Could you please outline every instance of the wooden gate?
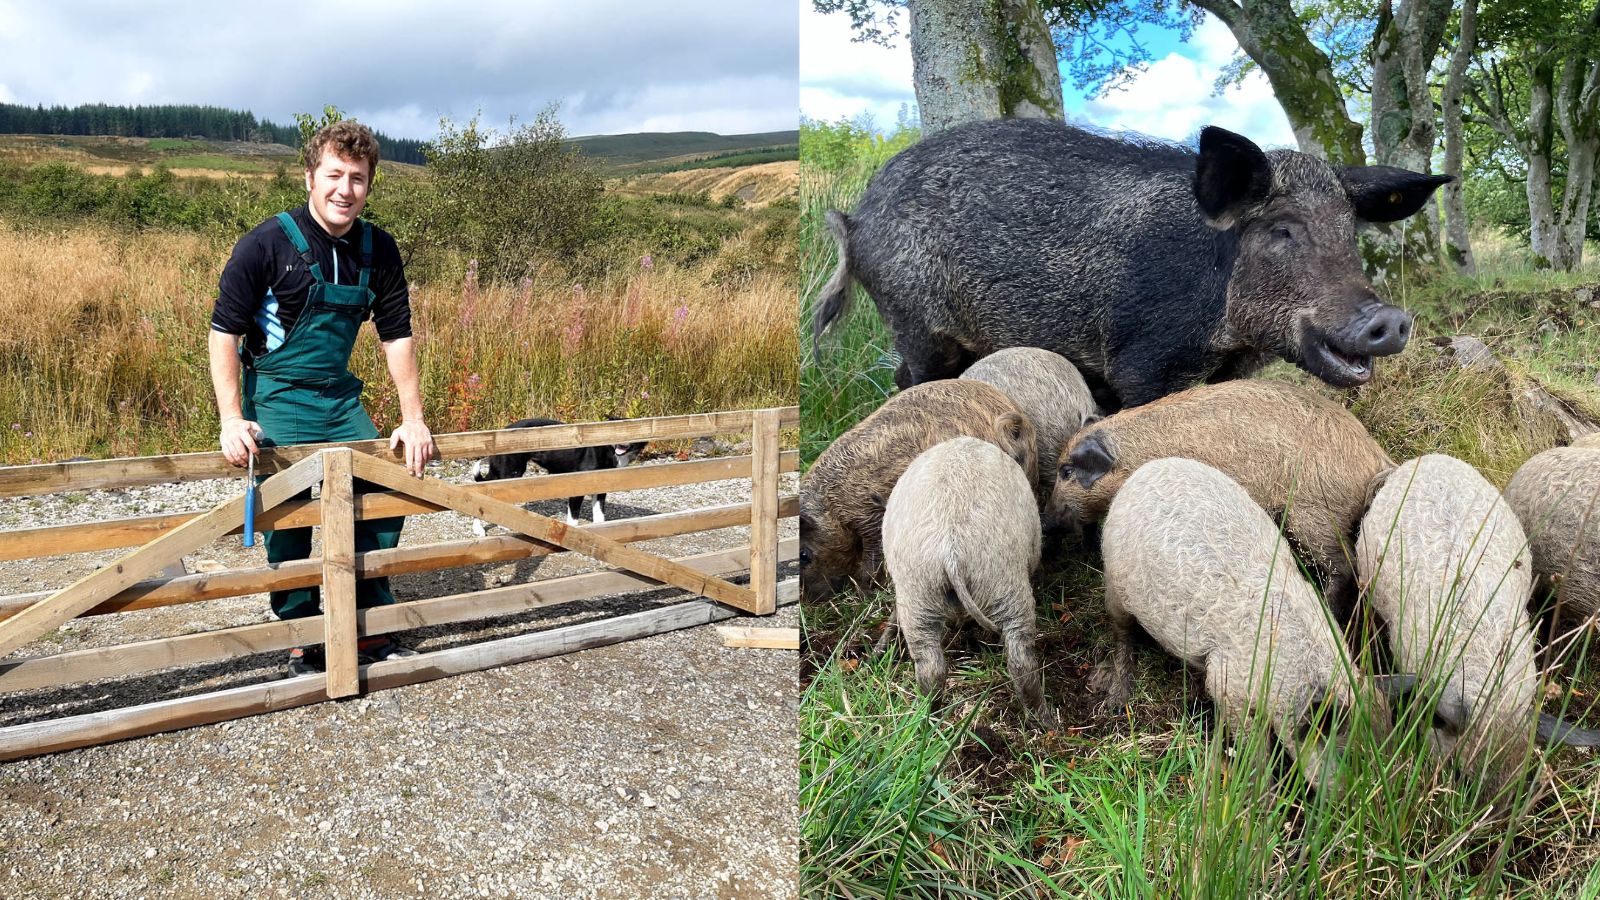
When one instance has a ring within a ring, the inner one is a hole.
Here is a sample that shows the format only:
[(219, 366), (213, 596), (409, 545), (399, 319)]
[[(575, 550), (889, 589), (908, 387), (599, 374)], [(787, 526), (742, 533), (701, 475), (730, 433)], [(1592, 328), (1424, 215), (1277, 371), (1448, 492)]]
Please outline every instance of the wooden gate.
[[(741, 612), (770, 615), (779, 603), (778, 562), (793, 557), (796, 541), (778, 541), (778, 519), (797, 514), (797, 497), (779, 497), (779, 474), (797, 470), (797, 453), (779, 451), (780, 428), (798, 426), (798, 408), (784, 408), (444, 435), (435, 437), (443, 459), (741, 432), (751, 434), (750, 455), (460, 486), (407, 473), (383, 440), (277, 448), (261, 452), (257, 527), (261, 530), (322, 524), (322, 557), (258, 568), (175, 576), (158, 574), (189, 553), (242, 528), (244, 494), (210, 511), (0, 532), (0, 561), (131, 546), (137, 549), (59, 591), (0, 598), (0, 659), (73, 619), (311, 585), (322, 586), (324, 614), (120, 645), (0, 660), (0, 692), (33, 691), (323, 642), (327, 652), (326, 676), (283, 680), (128, 708), (0, 728), (0, 760), (213, 722), (610, 643), (724, 618)], [(677, 587), (717, 602), (676, 605), (620, 617), (358, 667), (357, 637), (478, 619), (656, 585)], [(573, 550), (615, 569), (357, 611), (354, 592), (357, 579), (545, 555)], [(0, 468), (0, 497), (238, 476), (217, 452), (171, 456)], [(734, 478), (752, 478), (751, 502), (577, 527), (523, 509), (518, 502)], [(517, 534), (356, 554), (355, 521), (449, 509), (504, 526)], [(749, 547), (674, 560), (629, 546), (631, 542), (749, 524)], [(355, 477), (383, 486), (388, 491), (353, 495)], [(748, 588), (718, 577), (748, 567)], [(296, 495), (320, 482), (321, 498), (295, 501)], [(788, 600), (797, 593), (791, 579), (782, 592)]]

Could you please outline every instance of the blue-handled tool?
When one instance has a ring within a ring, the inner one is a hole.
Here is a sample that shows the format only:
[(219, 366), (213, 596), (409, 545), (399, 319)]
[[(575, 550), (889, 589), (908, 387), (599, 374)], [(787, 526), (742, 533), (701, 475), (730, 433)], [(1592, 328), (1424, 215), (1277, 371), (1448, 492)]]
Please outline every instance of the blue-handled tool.
[(243, 535), (243, 546), (247, 548), (255, 546), (255, 507), (256, 487), (253, 474), (255, 453), (250, 453), (247, 468), (247, 475)]

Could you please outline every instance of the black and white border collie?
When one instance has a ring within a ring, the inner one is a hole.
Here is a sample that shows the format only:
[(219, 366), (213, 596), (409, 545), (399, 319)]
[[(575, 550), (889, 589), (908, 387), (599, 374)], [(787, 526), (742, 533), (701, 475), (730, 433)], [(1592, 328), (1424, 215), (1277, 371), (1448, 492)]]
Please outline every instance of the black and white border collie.
[[(530, 462), (538, 465), (551, 475), (624, 467), (634, 461), (647, 445), (648, 441), (634, 443), (497, 455), (478, 460), (472, 467), (471, 476), (475, 482), (523, 477)], [(513, 422), (506, 428), (526, 428), (566, 424), (557, 420), (544, 418), (528, 418)], [(580, 496), (568, 498), (567, 524), (577, 524), (584, 497)], [(598, 524), (606, 521), (604, 506), (606, 494), (594, 494), (593, 523)], [(486, 536), (488, 525), (483, 520), (475, 520), (474, 531), (479, 537)]]

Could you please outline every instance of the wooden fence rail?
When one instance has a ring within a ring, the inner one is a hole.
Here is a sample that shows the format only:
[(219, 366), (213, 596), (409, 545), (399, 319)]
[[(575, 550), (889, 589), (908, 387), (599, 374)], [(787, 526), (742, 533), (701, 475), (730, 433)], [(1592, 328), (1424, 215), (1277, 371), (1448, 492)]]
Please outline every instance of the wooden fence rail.
[[(268, 476), (257, 489), (260, 529), (321, 524), (322, 557), (247, 569), (168, 577), (151, 577), (183, 556), (226, 534), (239, 533), (243, 496), (209, 511), (0, 532), (0, 561), (136, 546), (135, 550), (61, 590), (0, 597), (0, 658), (74, 617), (115, 613), (309, 585), (322, 586), (324, 615), (25, 658), (0, 659), (0, 692), (37, 691), (323, 642), (327, 660), (326, 674), (136, 708), (0, 728), (0, 759), (166, 730), (527, 659), (709, 620), (705, 611), (684, 617), (662, 609), (619, 629), (593, 622), (366, 667), (357, 665), (357, 637), (417, 627), (464, 622), (648, 586), (675, 586), (747, 612), (770, 614), (795, 586), (778, 589), (778, 563), (794, 557), (796, 540), (779, 541), (777, 522), (798, 512), (797, 497), (779, 495), (780, 475), (796, 469), (797, 456), (779, 448), (780, 430), (798, 425), (798, 409), (791, 407), (437, 436), (446, 458), (747, 431), (752, 449), (747, 456), (461, 486), (408, 475), (381, 441), (264, 450), (257, 467)], [(354, 608), (357, 579), (540, 556), (572, 549), (616, 569), (362, 610)], [(752, 481), (749, 502), (578, 527), (522, 509), (520, 501), (747, 477)], [(0, 496), (118, 487), (239, 474), (216, 453), (0, 468)], [(353, 528), (360, 519), (451, 510), (511, 528), (516, 535), (356, 553)], [(639, 541), (748, 524), (749, 546), (677, 560), (628, 546)], [(380, 493), (353, 495), (354, 478), (388, 488)], [(751, 586), (731, 584), (723, 575), (748, 568)], [(320, 481), (320, 499), (294, 500), (295, 494)]]
[[(442, 460), (477, 457), (512, 452), (578, 447), (647, 440), (662, 440), (751, 431), (756, 411), (739, 411), (438, 435), (434, 437)], [(238, 469), (227, 462), (219, 451), (148, 457), (41, 464), (0, 468), (0, 498), (69, 491), (126, 487), (238, 476)], [(341, 447), (392, 462), (404, 462), (400, 456), (390, 450), (387, 438), (368, 441), (327, 444), (310, 444), (264, 449), (257, 459), (257, 471), (272, 474), (322, 450)], [(798, 407), (783, 407), (780, 412), (780, 428), (799, 427)]]
[[(507, 502), (528, 502), (591, 494), (673, 486), (749, 476), (753, 468), (751, 455), (485, 482), (476, 488), (487, 496)], [(0, 561), (41, 557), (142, 545), (200, 515), (192, 512), (117, 519), (100, 522), (0, 531)], [(355, 497), (355, 516), (359, 520), (439, 512), (442, 507), (384, 490)], [(256, 523), (260, 531), (322, 524), (320, 506), (317, 500), (289, 501), (267, 512), (258, 511)], [(782, 451), (778, 470), (784, 473), (798, 471), (798, 451)], [(242, 530), (242, 524), (227, 532), (234, 535)], [(236, 468), (231, 474), (242, 477)]]

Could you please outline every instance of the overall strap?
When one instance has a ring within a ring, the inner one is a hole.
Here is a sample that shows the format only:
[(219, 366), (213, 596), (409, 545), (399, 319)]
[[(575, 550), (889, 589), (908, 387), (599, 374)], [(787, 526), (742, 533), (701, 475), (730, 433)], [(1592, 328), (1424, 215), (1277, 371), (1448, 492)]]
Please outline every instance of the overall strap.
[(283, 231), (292, 243), (314, 278), (319, 283), (325, 283), (319, 264), (312, 259), (309, 246), (303, 234), (288, 212), (280, 212), (275, 217)]
[(361, 267), (359, 273), (359, 287), (368, 288), (372, 251), (372, 227), (366, 220), (360, 220), (362, 231), (360, 250), (361, 254)]

